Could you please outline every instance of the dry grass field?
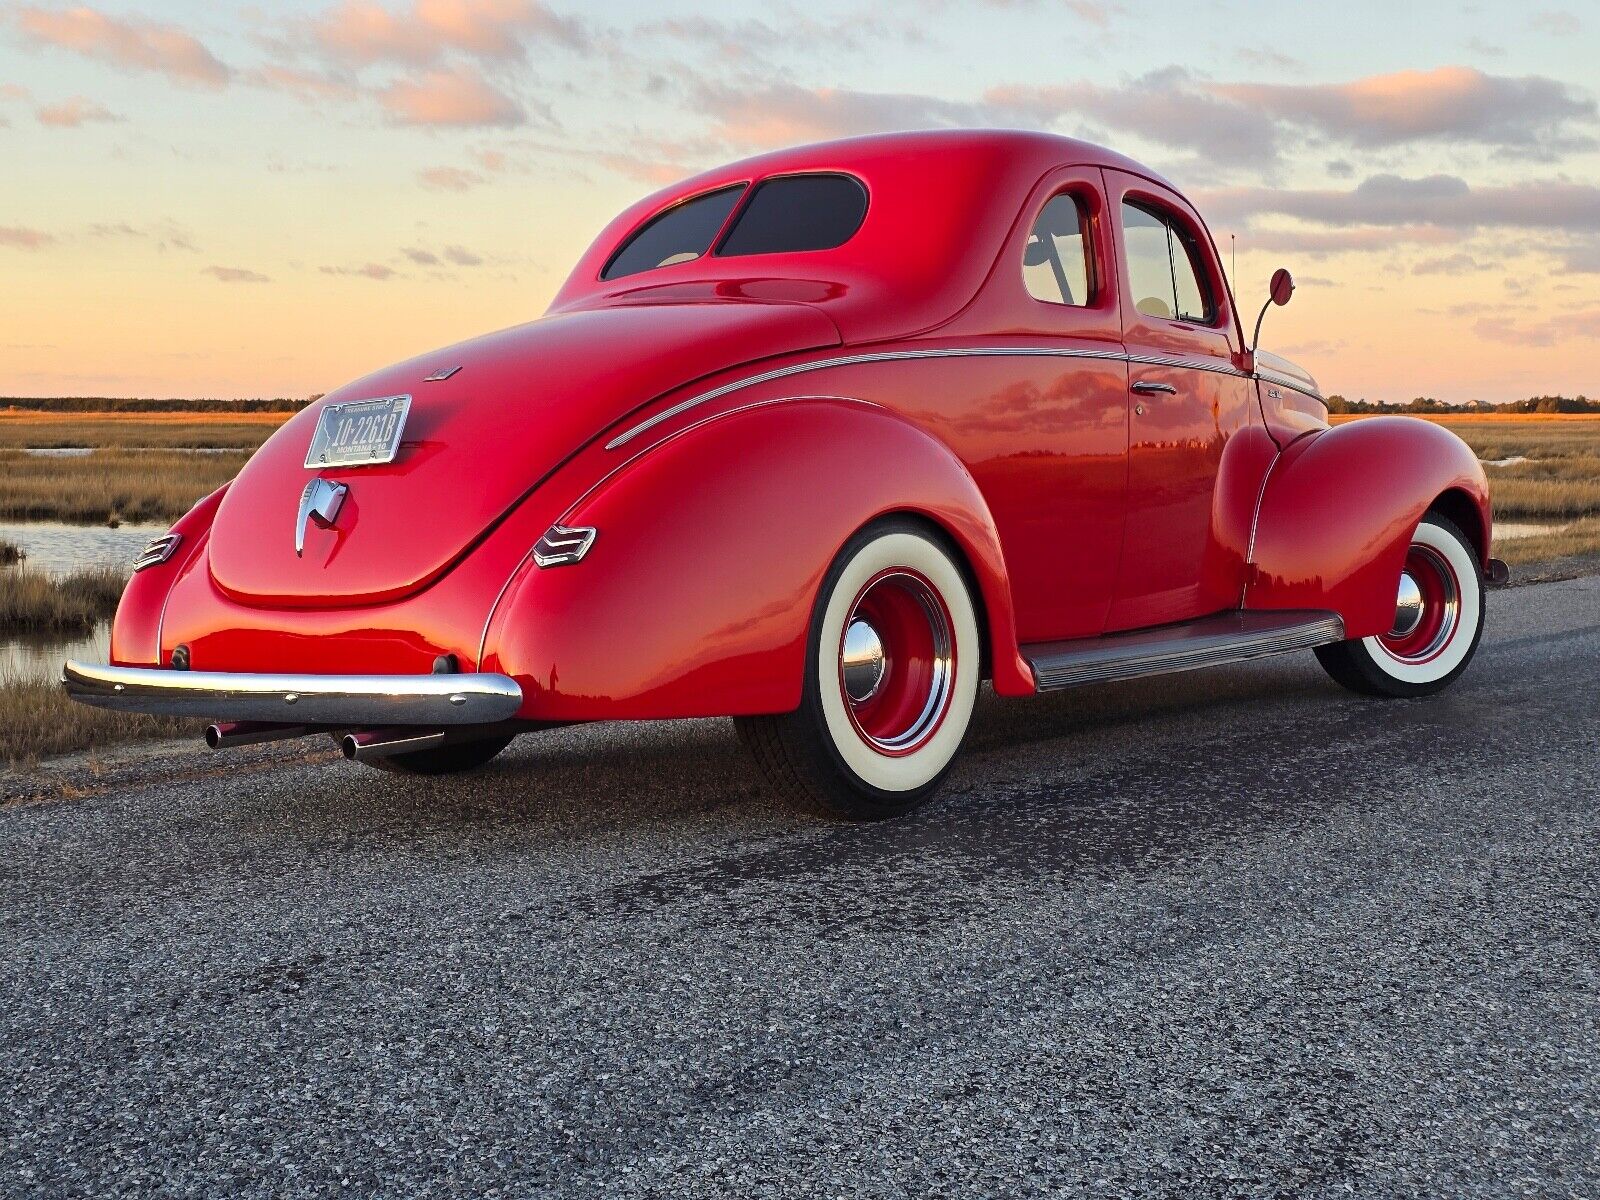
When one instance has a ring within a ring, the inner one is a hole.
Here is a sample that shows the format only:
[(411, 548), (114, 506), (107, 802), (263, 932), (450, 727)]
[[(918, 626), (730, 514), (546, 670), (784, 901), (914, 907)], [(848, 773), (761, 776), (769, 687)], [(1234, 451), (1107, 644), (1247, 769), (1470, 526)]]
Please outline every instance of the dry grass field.
[(104, 568), (83, 570), (61, 578), (55, 578), (23, 566), (0, 571), (0, 634), (19, 633), (70, 636), (88, 633), (101, 621), (113, 615), (127, 581), (126, 572)]
[(70, 414), (21, 410), (0, 410), (0, 449), (22, 449), (171, 447), (253, 450), (293, 414), (283, 413), (165, 413), (117, 412)]
[(174, 521), (200, 498), (235, 477), (249, 455), (243, 451), (197, 454), (179, 452), (105, 449), (70, 457), (29, 455), (19, 450), (0, 450), (0, 519), (104, 524), (119, 521)]
[(26, 767), (42, 758), (121, 743), (185, 736), (197, 737), (205, 722), (189, 719), (118, 713), (86, 706), (68, 699), (60, 685), (50, 679), (0, 680), (0, 755), (8, 768)]

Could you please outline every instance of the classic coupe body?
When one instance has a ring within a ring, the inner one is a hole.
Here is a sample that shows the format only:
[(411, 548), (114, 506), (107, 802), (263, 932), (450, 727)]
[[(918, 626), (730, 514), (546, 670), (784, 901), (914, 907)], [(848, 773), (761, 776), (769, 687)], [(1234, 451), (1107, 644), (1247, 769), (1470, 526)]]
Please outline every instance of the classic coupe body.
[(1485, 475), (1468, 447), (1441, 427), (1396, 417), (1332, 427), (1312, 377), (1250, 344), (1204, 221), (1172, 185), (1128, 158), (1075, 140), (1022, 132), (935, 132), (862, 138), (777, 152), (710, 172), (652, 195), (613, 220), (582, 258), (542, 319), (390, 366), (321, 398), (275, 432), (230, 485), (205, 499), (142, 557), (115, 619), (110, 665), (67, 664), (67, 689), (89, 704), (213, 717), (213, 745), (332, 731), (352, 758), (414, 773), (463, 769), (488, 760), (517, 732), (582, 721), (732, 716), (775, 785), (857, 818), (904, 812), (938, 786), (963, 738), (981, 679), (1006, 697), (1313, 648), (1339, 682), (1374, 695), (1418, 695), (1444, 686), (1466, 666), (1480, 635), (1491, 526)]

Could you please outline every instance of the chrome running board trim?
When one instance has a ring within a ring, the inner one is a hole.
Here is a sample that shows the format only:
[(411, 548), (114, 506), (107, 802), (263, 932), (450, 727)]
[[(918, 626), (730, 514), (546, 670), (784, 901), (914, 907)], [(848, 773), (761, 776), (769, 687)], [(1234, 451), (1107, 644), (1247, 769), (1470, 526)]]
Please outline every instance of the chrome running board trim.
[(169, 715), (204, 717), (216, 720), (352, 726), (424, 725), (431, 726), (484, 724), (512, 719), (522, 705), (521, 687), (509, 676), (487, 673), (404, 675), (330, 675), (262, 674), (121, 667), (68, 661), (63, 667), (62, 682), (70, 698), (101, 708)]
[(1168, 674), (1255, 659), (1341, 641), (1345, 636), (1342, 618), (1326, 611), (1233, 611), (1180, 624), (1097, 637), (1022, 646), (1021, 652), (1034, 671), (1037, 691), (1050, 691), (1082, 684)]

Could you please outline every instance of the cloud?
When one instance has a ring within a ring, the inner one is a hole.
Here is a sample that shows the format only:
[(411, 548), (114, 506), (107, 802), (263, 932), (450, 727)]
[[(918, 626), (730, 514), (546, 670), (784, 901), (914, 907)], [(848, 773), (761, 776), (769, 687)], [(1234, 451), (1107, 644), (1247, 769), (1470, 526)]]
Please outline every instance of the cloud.
[(0, 100), (7, 101), (28, 99), (31, 95), (30, 90), (24, 86), (12, 83), (0, 84)]
[(113, 237), (151, 240), (158, 251), (179, 250), (198, 254), (198, 249), (187, 232), (171, 221), (161, 221), (150, 227), (138, 228), (124, 221), (111, 223), (95, 223), (88, 227), (88, 234), (100, 238)]
[(1583, 25), (1577, 16), (1569, 12), (1553, 10), (1546, 10), (1534, 14), (1528, 21), (1529, 28), (1564, 38), (1576, 36), (1581, 33)]
[(484, 177), (476, 171), (446, 166), (440, 166), (422, 169), (417, 172), (417, 178), (424, 187), (436, 190), (463, 192), (484, 182)]
[(537, 0), (416, 0), (408, 10), (400, 12), (361, 0), (348, 0), (308, 24), (305, 32), (321, 55), (357, 67), (384, 61), (419, 66), (436, 63), (450, 50), (487, 60), (519, 60), (525, 56), (524, 38), (534, 37), (575, 47), (587, 45), (587, 36), (578, 21), (558, 15)]
[(1560, 251), (1562, 262), (1562, 272), (1578, 274), (1600, 273), (1600, 238), (1565, 247)]
[(15, 15), (20, 29), (34, 42), (65, 49), (124, 68), (156, 71), (178, 82), (216, 88), (227, 85), (232, 73), (206, 46), (178, 26), (135, 18), (118, 19), (85, 5), (60, 10), (29, 6), (18, 9)]
[(242, 77), (249, 83), (272, 90), (283, 92), (309, 103), (353, 100), (359, 92), (351, 81), (332, 74), (279, 64), (268, 64), (249, 71)]
[(1189, 151), (1215, 162), (1237, 165), (1264, 165), (1276, 159), (1278, 152), (1278, 128), (1270, 116), (1254, 106), (1216, 95), (1183, 68), (1169, 67), (1115, 87), (1086, 82), (1041, 86), (1000, 86), (985, 92), (984, 99), (1001, 121), (1012, 122), (1019, 116), (1034, 123), (1051, 124), (1070, 118), (1086, 119), (1167, 147)]
[(990, 123), (981, 105), (916, 94), (864, 92), (830, 88), (809, 88), (783, 83), (757, 88), (703, 84), (696, 92), (696, 104), (716, 122), (715, 135), (739, 146), (761, 148), (890, 130)]
[(210, 265), (200, 272), (224, 283), (267, 283), (271, 280), (267, 275), (245, 268), (216, 265)]
[(397, 272), (385, 265), (370, 262), (362, 265), (342, 267), (324, 266), (320, 268), (321, 273), (337, 276), (359, 277), (379, 281), (387, 281), (397, 276)]
[(1508, 185), (1473, 187), (1459, 177), (1444, 174), (1415, 178), (1382, 174), (1371, 176), (1350, 191), (1277, 189), (1245, 187), (1200, 192), (1196, 199), (1202, 210), (1222, 221), (1248, 222), (1255, 214), (1274, 213), (1324, 225), (1417, 225), (1466, 230), (1489, 226), (1576, 232), (1600, 232), (1600, 186), (1561, 180), (1532, 180)]
[(40, 107), (36, 112), (36, 118), (43, 125), (59, 128), (76, 128), (88, 122), (117, 122), (123, 119), (101, 105), (81, 96), (75, 96), (57, 104)]
[(1442, 274), (1453, 275), (1490, 269), (1490, 265), (1481, 263), (1464, 251), (1422, 260), (1413, 266), (1411, 273), (1418, 276)]
[(17, 226), (0, 226), (0, 245), (29, 250), (38, 250), (55, 242), (56, 238), (52, 235), (36, 229)]
[(403, 248), (401, 252), (405, 257), (415, 264), (425, 266), (437, 266), (440, 261), (437, 255), (424, 249), (418, 248)]
[(1270, 228), (1254, 229), (1240, 235), (1241, 248), (1253, 251), (1299, 254), (1316, 257), (1345, 253), (1389, 252), (1404, 244), (1436, 245), (1457, 243), (1465, 236), (1459, 231), (1424, 225), (1332, 229), (1292, 229)]
[(1482, 318), (1473, 326), (1477, 335), (1484, 339), (1528, 346), (1544, 347), (1575, 339), (1600, 339), (1600, 307), (1559, 315), (1529, 324), (1509, 322), (1500, 316)]
[(481, 257), (459, 246), (452, 245), (446, 247), (443, 252), (445, 258), (454, 265), (471, 267), (481, 265), (485, 261)]
[(496, 89), (470, 69), (459, 67), (426, 72), (420, 79), (396, 81), (378, 93), (379, 102), (396, 124), (440, 126), (511, 126), (525, 123), (528, 115), (519, 103)]
[(401, 254), (411, 262), (421, 266), (439, 266), (443, 261), (458, 266), (473, 267), (482, 265), (484, 261), (482, 257), (458, 245), (449, 245), (438, 253), (419, 247), (402, 248)]
[(1473, 68), (1446, 65), (1432, 70), (1408, 70), (1336, 84), (1207, 84), (1206, 92), (1275, 119), (1306, 127), (1358, 146), (1381, 147), (1425, 140), (1469, 142), (1519, 151), (1541, 150), (1568, 145), (1593, 146), (1594, 138), (1570, 134), (1571, 124), (1594, 122), (1597, 104), (1562, 82), (1538, 76), (1512, 77), (1490, 75)]

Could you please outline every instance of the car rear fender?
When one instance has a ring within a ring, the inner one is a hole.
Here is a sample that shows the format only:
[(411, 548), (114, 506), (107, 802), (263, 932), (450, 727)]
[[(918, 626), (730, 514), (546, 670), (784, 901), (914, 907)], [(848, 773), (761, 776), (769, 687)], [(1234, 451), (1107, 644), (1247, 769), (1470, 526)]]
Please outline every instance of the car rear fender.
[(597, 530), (592, 547), (579, 563), (541, 568), (530, 562), (513, 578), (490, 620), (482, 668), (517, 677), (527, 699), (523, 715), (541, 719), (655, 718), (790, 712), (799, 704), (810, 616), (823, 575), (840, 548), (861, 526), (890, 513), (914, 513), (938, 528), (959, 553), (982, 599), (996, 690), (1009, 695), (1033, 691), (1032, 675), (1018, 653), (1007, 576), (992, 518), (975, 483), (949, 448), (909, 422), (873, 404), (834, 396), (765, 401), (716, 415), (668, 437), (619, 466), (570, 507), (559, 524)]
[(204, 548), (217, 510), (230, 485), (226, 484), (202, 499), (170, 528), (181, 539), (167, 560), (133, 573), (117, 608), (111, 631), (110, 656), (112, 662), (124, 665), (161, 665), (160, 636), (162, 616), (172, 587), (188, 565)]
[(1365, 418), (1303, 437), (1284, 449), (1266, 481), (1254, 530), (1246, 609), (1327, 609), (1341, 614), (1351, 639), (1384, 633), (1393, 624), (1396, 587), (1413, 531), (1429, 510), (1439, 505), (1467, 521), (1463, 530), (1473, 541), (1477, 558), (1487, 568), (1491, 526), (1487, 481), (1481, 464), (1463, 440), (1439, 425), (1408, 417)]

